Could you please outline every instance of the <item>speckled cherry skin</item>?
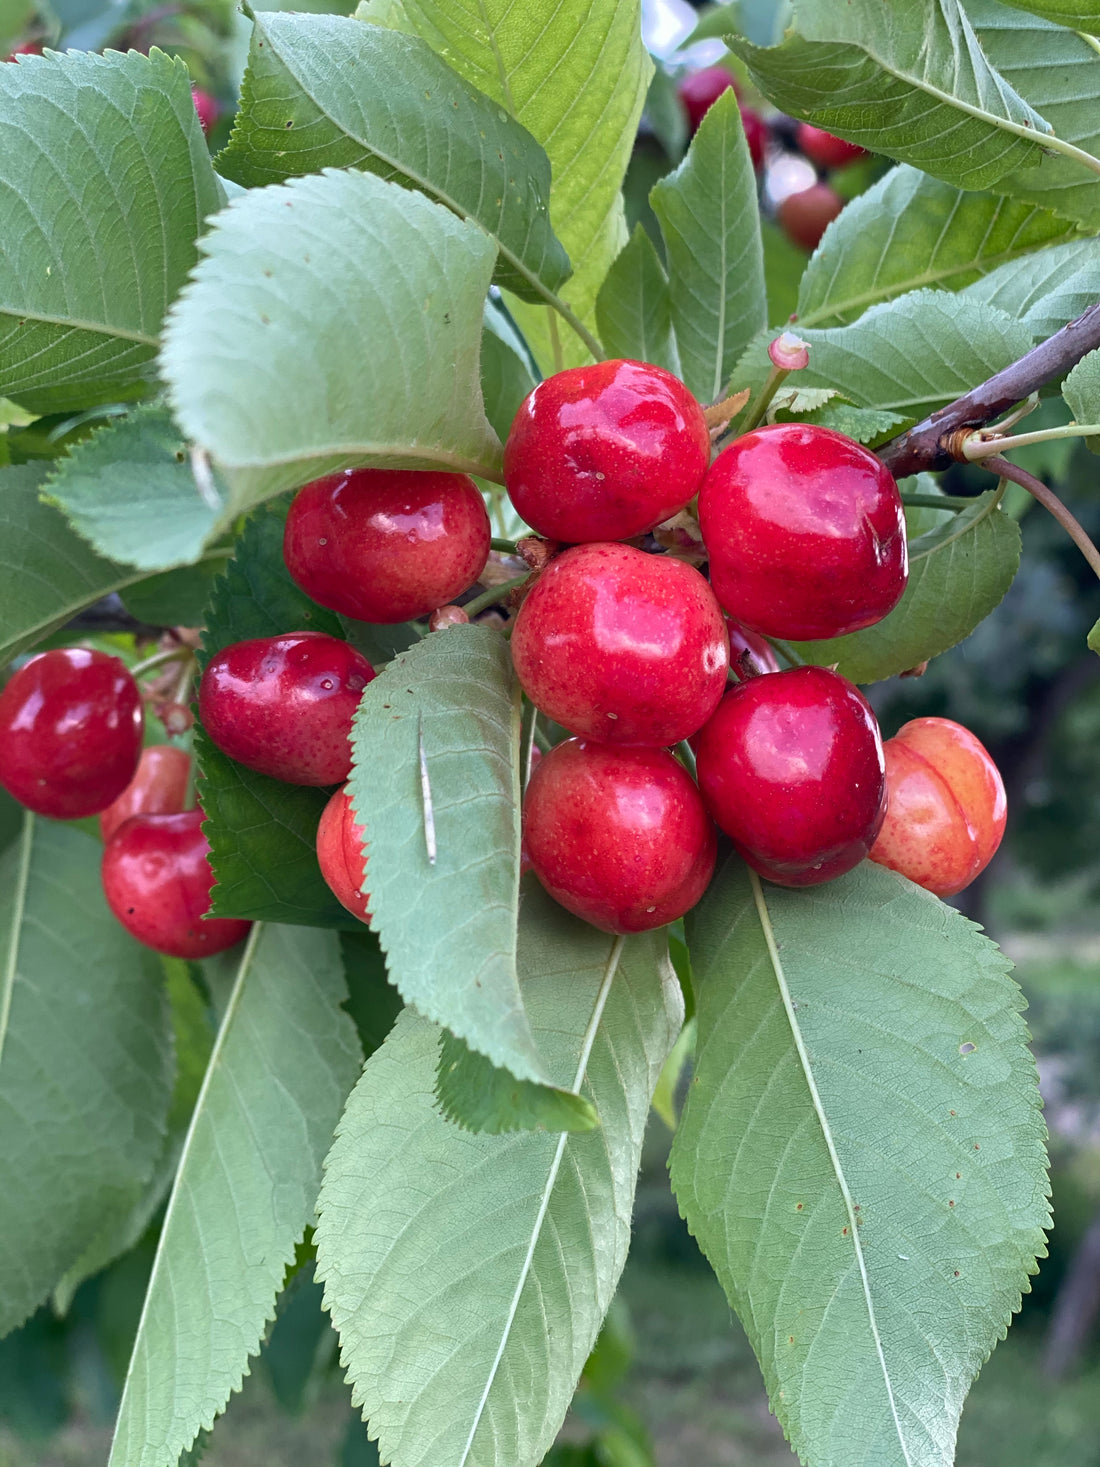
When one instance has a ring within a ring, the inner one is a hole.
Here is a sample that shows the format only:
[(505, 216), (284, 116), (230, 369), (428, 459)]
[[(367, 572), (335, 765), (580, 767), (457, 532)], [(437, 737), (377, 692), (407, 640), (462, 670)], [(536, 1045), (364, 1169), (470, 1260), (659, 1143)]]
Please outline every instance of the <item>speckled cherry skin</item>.
[(298, 492), (288, 514), (284, 536), (284, 557), (291, 576), (315, 601), (346, 616), (374, 623), (391, 624), (425, 616), (467, 589), (484, 569), (489, 554), (491, 527), (485, 504), (472, 478), (458, 473), (354, 469), (313, 481)]
[(706, 477), (699, 498), (700, 529), (708, 551), (711, 583), (723, 608), (749, 628), (773, 636), (797, 640), (833, 637), (872, 625), (892, 610), (903, 594), (908, 574), (904, 511), (896, 483), (881, 461), (867, 449), (833, 430), (793, 422), (760, 428), (741, 436), (719, 454)]
[(840, 213), (844, 206), (844, 199), (827, 183), (818, 182), (805, 189), (791, 194), (781, 201), (777, 210), (778, 222), (788, 237), (797, 245), (809, 252), (815, 250), (828, 226)]
[(620, 749), (576, 737), (554, 747), (532, 773), (524, 803), (524, 849), (533, 869), (548, 893), (571, 912), (603, 930), (616, 933), (639, 932), (664, 925), (682, 915), (700, 899), (714, 871), (717, 836), (694, 782), (674, 757), (661, 749)]
[(119, 659), (96, 650), (62, 647), (37, 655), (15, 672), (0, 694), (0, 783), (18, 801), (36, 813), (58, 819), (81, 818), (102, 812), (122, 793), (135, 774), (142, 748), (143, 712), (140, 692), (128, 669)]
[(884, 752), (875, 715), (857, 688), (830, 669), (806, 666), (755, 678), (731, 688), (698, 737), (697, 758), (698, 783), (708, 810), (750, 866), (771, 880), (786, 886), (807, 886), (835, 878), (852, 868), (867, 855), (882, 823), (885, 803)]
[(617, 544), (603, 543), (574, 547), (552, 561), (523, 602), (513, 627), (512, 653), (519, 680), (532, 703), (571, 732), (618, 745), (669, 746), (693, 734), (713, 712), (726, 685), (730, 646), (722, 613), (702, 574), (682, 561)]
[(199, 717), (208, 736), (226, 755), (261, 773), (296, 785), (327, 786), (345, 781), (351, 769), (350, 730), (362, 691), (375, 676), (371, 663), (346, 642), (319, 632), (306, 631), (244, 641), (227, 647), (212, 658), (203, 675), (199, 691)]
[(737, 90), (733, 75), (723, 67), (711, 66), (692, 71), (681, 77), (677, 83), (677, 93), (687, 113), (690, 131), (693, 135), (712, 105), (730, 88)]
[(246, 920), (220, 918), (203, 919), (209, 908), (214, 876), (209, 860), (209, 846), (201, 828), (204, 813), (197, 808), (179, 814), (136, 814), (119, 826), (105, 846), (102, 863), (102, 879), (107, 902), (117, 919), (136, 939), (160, 953), (187, 959), (204, 958), (232, 946), (245, 936), (252, 924)]
[(942, 897), (954, 895), (968, 886), (990, 861), (1003, 837), (1007, 813), (1005, 790), (999, 771), (982, 743), (965, 727), (945, 718), (925, 717), (910, 721), (884, 745), (888, 799), (886, 819), (869, 857)]
[(560, 372), (539, 383), (519, 407), (503, 451), (505, 486), (519, 515), (542, 536), (572, 544), (625, 539), (640, 535), (682, 510), (698, 491), (710, 459), (710, 437), (701, 406), (680, 380), (658, 366), (627, 360), (612, 360)]
[(345, 787), (334, 792), (325, 807), (317, 830), (316, 843), (317, 856), (323, 877), (338, 901), (353, 915), (363, 922), (370, 922), (369, 893), (365, 894), (360, 890), (365, 866), (364, 835), (363, 827), (356, 822), (350, 798)]
[(191, 756), (177, 745), (149, 745), (142, 752), (136, 773), (124, 792), (98, 816), (101, 836), (105, 843), (124, 821), (137, 814), (168, 814), (181, 812), (184, 808), (190, 774)]
[(797, 128), (795, 137), (798, 148), (816, 167), (826, 170), (841, 168), (867, 155), (866, 150), (804, 121)]

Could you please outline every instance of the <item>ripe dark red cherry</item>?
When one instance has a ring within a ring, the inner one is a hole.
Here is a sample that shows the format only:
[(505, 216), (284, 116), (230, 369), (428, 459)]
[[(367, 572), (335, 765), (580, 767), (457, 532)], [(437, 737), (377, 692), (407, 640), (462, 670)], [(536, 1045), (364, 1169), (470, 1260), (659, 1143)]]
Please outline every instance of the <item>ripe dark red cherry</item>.
[(316, 837), (317, 856), (323, 877), (334, 895), (347, 910), (363, 922), (370, 922), (369, 894), (361, 891), (366, 860), (363, 827), (356, 822), (352, 804), (345, 787), (334, 792), (323, 811)]
[(808, 251), (816, 249), (827, 227), (840, 213), (845, 201), (827, 184), (818, 182), (783, 199), (777, 210), (778, 221), (786, 234), (796, 244)]
[(796, 144), (802, 154), (819, 168), (829, 170), (841, 168), (867, 155), (866, 150), (813, 125), (803, 122), (798, 127), (796, 133)]
[(722, 612), (701, 573), (683, 562), (622, 545), (606, 543), (574, 547), (550, 562), (521, 606), (512, 633), (512, 655), (522, 688), (540, 710), (572, 732), (618, 745), (670, 746), (696, 732), (717, 705), (727, 681), (729, 644)]
[(191, 758), (186, 751), (174, 745), (152, 745), (143, 750), (135, 775), (124, 791), (99, 817), (100, 834), (105, 843), (124, 821), (137, 814), (171, 814), (183, 811), (189, 781)]
[(292, 578), (318, 603), (349, 617), (375, 623), (394, 623), (425, 616), (468, 588), (483, 570), (489, 554), (491, 528), (485, 504), (473, 480), (463, 474), (392, 470), (354, 469), (307, 484), (295, 497), (287, 517), (283, 554)]
[(730, 88), (737, 90), (734, 78), (728, 70), (718, 65), (690, 72), (680, 78), (677, 84), (677, 92), (688, 116), (690, 132), (694, 134), (710, 107)]
[(896, 483), (881, 461), (867, 449), (831, 429), (795, 423), (764, 427), (745, 434), (717, 456), (699, 495), (699, 524), (710, 558), (710, 579), (721, 606), (746, 626), (770, 636), (793, 639), (821, 639), (855, 631), (877, 622), (896, 606), (906, 586), (908, 567), (903, 508)]
[(626, 360), (613, 360), (556, 373), (536, 386), (518, 410), (504, 449), (505, 486), (520, 516), (542, 536), (568, 543), (620, 540), (640, 535), (682, 510), (698, 490), (710, 458), (710, 438), (702, 408), (681, 381), (658, 366)]
[(143, 711), (139, 689), (122, 661), (99, 651), (64, 647), (37, 655), (16, 671), (0, 695), (0, 783), (17, 800), (36, 813), (59, 819), (74, 819), (100, 813), (121, 794), (135, 774), (142, 747)]
[(325, 786), (345, 781), (351, 768), (349, 733), (362, 691), (375, 675), (370, 663), (346, 642), (322, 633), (306, 631), (244, 641), (225, 648), (212, 659), (202, 677), (199, 692), (199, 715), (206, 733), (221, 750), (240, 763), (263, 774), (295, 784)]
[(885, 746), (888, 809), (883, 826), (869, 857), (942, 897), (956, 894), (970, 884), (991, 860), (1004, 834), (1007, 811), (1005, 791), (1000, 773), (984, 746), (968, 729), (946, 718), (927, 717), (909, 721)]
[(240, 942), (251, 926), (249, 921), (221, 918), (206, 919), (214, 877), (208, 858), (210, 848), (200, 827), (204, 816), (198, 808), (181, 813), (134, 815), (114, 832), (103, 851), (102, 878), (107, 902), (117, 919), (136, 939), (159, 952), (186, 959), (204, 958)]
[(743, 106), (740, 110), (742, 123), (751, 160), (756, 171), (759, 172), (764, 166), (769, 126), (755, 109)]
[(807, 666), (758, 677), (731, 688), (699, 735), (696, 754), (699, 785), (708, 810), (750, 866), (769, 879), (790, 887), (816, 884), (844, 874), (868, 854), (882, 823), (885, 804), (884, 754), (876, 718), (861, 693), (845, 679), (829, 669)]
[(532, 772), (524, 803), (524, 850), (544, 889), (566, 908), (604, 931), (625, 933), (649, 930), (678, 918), (700, 899), (714, 870), (716, 835), (694, 782), (672, 755), (660, 749), (614, 749), (600, 743), (573, 738), (554, 747)]

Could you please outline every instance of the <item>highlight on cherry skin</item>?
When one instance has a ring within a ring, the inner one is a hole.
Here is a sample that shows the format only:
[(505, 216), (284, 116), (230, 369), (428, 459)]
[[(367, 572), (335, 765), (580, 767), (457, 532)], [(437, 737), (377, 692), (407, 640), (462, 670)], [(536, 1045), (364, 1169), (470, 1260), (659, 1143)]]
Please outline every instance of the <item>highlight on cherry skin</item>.
[(332, 794), (323, 811), (316, 835), (316, 852), (322, 875), (330, 889), (344, 908), (364, 923), (370, 921), (369, 894), (362, 891), (366, 859), (365, 848), (365, 833), (362, 826), (357, 823), (351, 801), (345, 786)]
[(533, 770), (524, 801), (523, 838), (525, 856), (546, 891), (569, 911), (604, 931), (619, 933), (641, 932), (667, 924), (697, 904), (710, 880), (716, 859), (716, 834), (696, 786), (681, 764), (664, 749), (616, 748), (595, 741), (572, 738), (552, 748)]
[(284, 560), (293, 579), (315, 601), (346, 616), (375, 623), (396, 623), (426, 616), (468, 588), (484, 569), (490, 550), (491, 527), (485, 504), (473, 480), (465, 474), (358, 468), (319, 479), (301, 488), (290, 506), (284, 536)]
[(712, 713), (724, 691), (729, 664), (729, 642), (722, 612), (702, 574), (684, 562), (612, 542), (572, 547), (551, 561), (521, 605), (511, 637), (513, 664), (525, 693), (540, 711), (573, 733), (620, 745), (668, 747), (693, 734)]
[(519, 407), (504, 448), (504, 483), (520, 517), (542, 536), (569, 544), (628, 539), (643, 534), (682, 510), (697, 493), (710, 461), (710, 437), (702, 407), (679, 379), (658, 366), (627, 360), (610, 360), (557, 373), (538, 384)]
[(883, 748), (876, 718), (859, 689), (835, 672), (822, 667), (804, 666), (753, 678), (731, 688), (697, 738), (697, 771), (700, 791), (710, 813), (754, 871), (786, 887), (815, 885), (842, 875), (867, 856), (882, 824), (886, 798)]
[(128, 786), (99, 816), (100, 835), (105, 843), (124, 821), (137, 814), (171, 814), (183, 811), (187, 795), (192, 757), (183, 749), (174, 745), (161, 744), (147, 746), (142, 752), (137, 770)]
[(119, 659), (97, 650), (61, 647), (34, 656), (15, 672), (0, 694), (0, 783), (15, 799), (36, 813), (58, 819), (75, 819), (100, 813), (121, 795), (135, 774), (141, 753), (144, 718), (140, 692), (128, 669)]
[(904, 512), (896, 482), (881, 461), (863, 446), (833, 430), (800, 423), (764, 426), (739, 437), (716, 457), (699, 494), (699, 527), (709, 554), (711, 584), (722, 607), (745, 626), (769, 636), (798, 640), (829, 638), (862, 629), (884, 618), (900, 600), (909, 577)]
[(205, 958), (236, 944), (246, 935), (252, 923), (240, 919), (207, 918), (214, 875), (208, 859), (209, 846), (201, 828), (203, 811), (197, 808), (180, 813), (133, 815), (117, 828), (103, 850), (102, 879), (107, 903), (118, 921), (139, 941), (162, 954), (187, 959)]
[(362, 691), (376, 676), (369, 661), (343, 640), (315, 631), (300, 631), (274, 637), (251, 639), (226, 647), (212, 658), (202, 677), (199, 690), (199, 716), (206, 734), (223, 753), (249, 768), (289, 783), (322, 787), (343, 782), (351, 770), (351, 752), (348, 737)]
[(884, 745), (888, 804), (885, 821), (869, 857), (941, 897), (953, 896), (969, 885), (988, 864), (1001, 843), (1007, 818), (1006, 794), (1000, 773), (984, 746), (973, 733), (954, 721), (938, 717), (923, 717), (908, 722)]

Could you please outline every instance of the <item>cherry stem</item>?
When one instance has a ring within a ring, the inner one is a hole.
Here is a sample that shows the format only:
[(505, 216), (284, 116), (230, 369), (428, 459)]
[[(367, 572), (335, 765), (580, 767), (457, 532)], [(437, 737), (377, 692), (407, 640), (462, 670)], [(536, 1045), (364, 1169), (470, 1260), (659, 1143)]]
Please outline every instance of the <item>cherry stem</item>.
[[(588, 329), (565, 302), (555, 295), (551, 295), (548, 302), (561, 316), (579, 338), (597, 362), (605, 359), (604, 351), (601, 343)], [(555, 329), (552, 333), (556, 358), (561, 350)]]
[(513, 555), (517, 554), (517, 544), (511, 539), (493, 537), (490, 542), (492, 550)]
[(779, 368), (773, 365), (755, 404), (750, 406), (746, 420), (739, 430), (742, 434), (752, 430), (761, 422), (779, 387), (790, 373), (788, 369)]
[(471, 620), (483, 611), (503, 601), (511, 591), (527, 583), (531, 578), (530, 571), (491, 588), (463, 605), (462, 609), (467, 613)]
[(987, 432), (978, 432), (966, 438), (962, 445), (962, 453), (967, 461), (978, 461), (1008, 450), (1036, 443), (1067, 438), (1092, 436), (1100, 434), (1100, 425), (1079, 425), (1074, 423), (1064, 426), (1015, 435), (1002, 435), (992, 428)]
[(188, 772), (188, 777), (185, 789), (183, 804), (183, 810), (188, 811), (196, 807), (198, 802), (197, 795), (197, 777), (198, 771), (197, 760), (192, 750), (190, 757), (190, 762)]
[(1095, 574), (1100, 580), (1100, 552), (1083, 527), (1059, 498), (1041, 481), (1023, 469), (996, 455), (990, 455), (981, 460), (984, 467), (1027, 490), (1062, 526), (1077, 546)]
[(181, 644), (180, 646), (161, 651), (138, 663), (130, 668), (131, 675), (136, 679), (143, 677), (155, 669), (171, 662), (186, 659), (192, 655), (189, 648)]
[(974, 498), (914, 493), (901, 495), (902, 502), (905, 507), (919, 508), (940, 509), (956, 513), (961, 512), (975, 504)]

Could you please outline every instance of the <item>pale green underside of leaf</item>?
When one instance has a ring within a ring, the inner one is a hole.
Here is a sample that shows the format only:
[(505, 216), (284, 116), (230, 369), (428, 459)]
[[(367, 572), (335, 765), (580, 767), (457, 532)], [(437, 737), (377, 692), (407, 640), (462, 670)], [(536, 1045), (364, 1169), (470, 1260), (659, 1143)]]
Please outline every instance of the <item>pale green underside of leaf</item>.
[(974, 501), (974, 505), (910, 543), (910, 577), (901, 602), (887, 617), (863, 631), (837, 638), (794, 644), (806, 661), (825, 666), (837, 665), (842, 675), (859, 684), (876, 681), (910, 669), (961, 641), (1001, 603), (1019, 567), (1021, 540), (1018, 523), (995, 507), (995, 491), (989, 490)]
[(599, 1111), (600, 1129), (581, 1135), (520, 1132), (505, 1136), (474, 1135), (441, 1118), (432, 1101), (440, 1031), (407, 1011), (352, 1093), (326, 1165), (317, 1237), (318, 1267), (353, 1389), (384, 1459), (398, 1467), (536, 1467), (554, 1439), (615, 1288), (628, 1248), (635, 1181), (650, 1096), (682, 1021), (682, 1000), (660, 933), (627, 939), (617, 968), (607, 981), (617, 941), (571, 918), (536, 889), (525, 898), (559, 956), (559, 974), (552, 984), (532, 983), (528, 1002), (551, 1076), (560, 1086), (581, 1089)]
[(1035, 343), (1044, 340), (1095, 303), (1100, 293), (1100, 243), (1093, 238), (1051, 246), (1032, 258), (1005, 264), (966, 288), (959, 294), (967, 300), (994, 307), (1016, 318), (1030, 333)]
[(157, 958), (134, 942), (107, 910), (99, 877), (99, 842), (81, 830), (26, 814), (22, 837), (8, 848), (0, 862), (0, 1154), (4, 1159), (4, 1184), (0, 1190), (0, 1335), (23, 1322), (81, 1256), (91, 1236), (123, 1222), (149, 1180), (162, 1143), (172, 1083), (171, 1036)]
[(0, 82), (0, 183), (4, 196), (4, 248), (0, 256), (0, 392), (40, 411), (79, 407), (128, 390), (153, 375), (161, 322), (196, 258), (196, 240), (205, 217), (220, 207), (221, 197), (192, 101), (185, 64), (155, 51), (149, 56), (132, 51), (103, 56), (81, 52), (28, 58), (3, 68)]
[(1098, 620), (1089, 633), (1087, 640), (1087, 646), (1094, 652), (1100, 655), (1100, 620)]
[(532, 1036), (516, 975), (519, 848), (519, 694), (506, 641), (492, 630), (469, 624), (429, 638), (397, 657), (364, 692), (352, 734), (354, 764), (348, 788), (368, 845), (372, 924), (386, 952), (390, 978), (407, 1002), (522, 1079), (546, 1083), (545, 1065)]
[[(841, 325), (857, 317), (869, 307), (915, 289), (930, 287), (956, 291), (1001, 265), (1021, 257), (1031, 257), (1047, 245), (1074, 237), (1075, 226), (1034, 205), (989, 193), (963, 191), (906, 165), (898, 166), (846, 206), (809, 261), (799, 286), (798, 328)], [(1028, 258), (1027, 269), (1041, 265), (1041, 259)]]
[(877, 443), (896, 433), (912, 419), (890, 412), (853, 406), (836, 397), (821, 407), (801, 412), (793, 411), (776, 415), (775, 421), (802, 421), (829, 428), (861, 443)]
[(1067, 376), (1063, 384), (1063, 395), (1076, 421), (1083, 424), (1100, 424), (1100, 350), (1094, 350), (1084, 357)]
[(483, 307), (495, 260), (495, 247), (482, 230), (421, 195), (366, 173), (330, 171), (250, 193), (228, 206), (203, 242), (205, 257), (169, 317), (161, 363), (181, 428), (220, 463), (239, 509), (349, 464), (452, 469), (496, 476), (501, 448), (484, 415), (477, 372)]
[(1014, 8), (1029, 11), (1052, 22), (1088, 32), (1096, 32), (1100, 27), (1100, 4), (1095, 0), (1081, 0), (1075, 4), (1067, 4), (1062, 0), (1004, 0)]
[(362, 1058), (352, 1021), (339, 1005), (346, 994), (337, 936), (313, 930), (263, 925), (255, 928), (227, 971), (227, 992), (214, 995), (223, 1016), (172, 1189), (125, 1384), (109, 1467), (169, 1467), (224, 1407), (257, 1350), (297, 1242), (313, 1218), (323, 1157)]
[(672, 1152), (672, 1178), (682, 1210), (743, 1322), (761, 1362), (773, 1407), (802, 1460), (819, 1467), (950, 1467), (960, 1411), (969, 1385), (1017, 1309), (1049, 1221), (1041, 1102), (1016, 986), (1007, 975), (1008, 963), (971, 923), (902, 878), (868, 863), (835, 882), (796, 892), (762, 883), (730, 855), (687, 924), (700, 997), (695, 1073)]
[(551, 231), (549, 218), (550, 164), (543, 150), (524, 128), (450, 69), (422, 39), (347, 18), (262, 14), (255, 17), (248, 69), (230, 146), (218, 157), (219, 168), (240, 183), (254, 187), (333, 167), (358, 167), (419, 190), (479, 224), (499, 245), (497, 280), (533, 300), (557, 289), (569, 275), (569, 259)]

